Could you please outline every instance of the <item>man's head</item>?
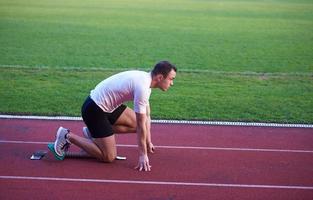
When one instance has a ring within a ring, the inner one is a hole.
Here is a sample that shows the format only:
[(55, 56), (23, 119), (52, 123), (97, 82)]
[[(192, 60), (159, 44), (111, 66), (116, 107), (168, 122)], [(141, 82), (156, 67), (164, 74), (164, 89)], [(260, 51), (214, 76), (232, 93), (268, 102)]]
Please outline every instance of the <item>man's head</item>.
[(161, 61), (157, 63), (152, 71), (151, 70), (152, 80), (151, 87), (155, 88), (159, 88), (164, 91), (168, 90), (171, 85), (172, 87), (173, 83), (174, 78), (175, 80), (177, 69), (174, 65), (167, 61)]

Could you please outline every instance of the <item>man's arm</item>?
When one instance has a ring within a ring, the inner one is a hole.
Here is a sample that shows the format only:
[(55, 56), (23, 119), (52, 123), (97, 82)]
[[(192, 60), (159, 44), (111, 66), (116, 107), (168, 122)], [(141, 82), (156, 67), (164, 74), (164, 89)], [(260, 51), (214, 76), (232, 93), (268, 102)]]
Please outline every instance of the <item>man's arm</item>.
[(137, 129), (137, 136), (139, 152), (139, 158), (138, 165), (135, 167), (140, 171), (150, 171), (151, 166), (150, 166), (148, 157), (147, 144), (148, 135), (147, 126), (147, 115), (145, 114), (136, 113)]
[(148, 104), (147, 109), (147, 115), (146, 113), (147, 117), (146, 125), (147, 129), (147, 149), (148, 147), (147, 151), (150, 153), (154, 153), (154, 149), (155, 149), (151, 139), (151, 122), (150, 111), (150, 107)]

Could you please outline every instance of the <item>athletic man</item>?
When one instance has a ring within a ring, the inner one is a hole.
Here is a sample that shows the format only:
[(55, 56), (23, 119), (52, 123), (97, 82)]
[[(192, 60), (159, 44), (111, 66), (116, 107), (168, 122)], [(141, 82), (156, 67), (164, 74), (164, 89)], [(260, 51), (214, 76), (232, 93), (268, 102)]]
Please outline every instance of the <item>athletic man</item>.
[[(90, 92), (90, 96), (87, 98), (82, 107), (82, 117), (87, 127), (82, 129), (86, 138), (80, 137), (74, 134), (67, 129), (60, 127), (57, 132), (55, 144), (48, 147), (54, 154), (57, 159), (64, 160), (65, 153), (71, 144), (78, 146), (90, 155), (104, 162), (113, 162), (117, 155), (116, 145), (114, 133), (137, 133), (139, 156), (138, 165), (135, 167), (140, 171), (150, 171), (151, 167), (149, 163), (148, 153), (154, 153), (154, 147), (151, 141), (150, 124), (150, 112), (149, 99), (151, 92), (151, 88), (158, 88), (166, 92), (172, 84), (175, 78), (177, 69), (174, 65), (167, 61), (161, 61), (155, 65), (154, 69), (150, 72), (136, 71), (125, 71), (112, 76), (102, 81)], [(133, 110), (122, 103), (133, 100), (134, 110)]]

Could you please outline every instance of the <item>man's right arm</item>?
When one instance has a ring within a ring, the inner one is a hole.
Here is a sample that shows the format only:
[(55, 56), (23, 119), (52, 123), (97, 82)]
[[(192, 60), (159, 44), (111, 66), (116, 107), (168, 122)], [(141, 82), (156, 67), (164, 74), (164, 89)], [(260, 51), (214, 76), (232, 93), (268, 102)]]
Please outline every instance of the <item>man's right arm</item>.
[(140, 171), (150, 171), (151, 169), (151, 165), (150, 167), (149, 161), (147, 147), (147, 142), (148, 132), (146, 124), (147, 122), (147, 115), (145, 114), (136, 113), (137, 129), (137, 138), (138, 142), (139, 158), (138, 165), (135, 167)]

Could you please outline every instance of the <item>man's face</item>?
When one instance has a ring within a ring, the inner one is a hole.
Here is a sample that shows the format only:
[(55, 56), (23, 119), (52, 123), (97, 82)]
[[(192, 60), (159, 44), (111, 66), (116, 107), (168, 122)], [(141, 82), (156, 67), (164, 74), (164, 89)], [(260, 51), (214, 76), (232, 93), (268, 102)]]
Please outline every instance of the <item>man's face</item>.
[(171, 70), (169, 74), (168, 74), (166, 78), (163, 77), (165, 76), (159, 75), (161, 76), (159, 84), (159, 88), (164, 91), (167, 91), (170, 87), (171, 86), (173, 85), (173, 82), (176, 76), (176, 72), (173, 70)]

